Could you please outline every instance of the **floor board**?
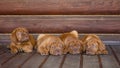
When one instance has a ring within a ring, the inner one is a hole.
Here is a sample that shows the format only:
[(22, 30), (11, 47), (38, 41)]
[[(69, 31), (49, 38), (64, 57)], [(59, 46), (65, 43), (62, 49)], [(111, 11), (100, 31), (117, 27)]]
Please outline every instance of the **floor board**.
[(55, 56), (51, 55), (47, 56), (42, 56), (34, 51), (35, 52), (29, 53), (20, 53), (15, 55), (10, 53), (10, 49), (9, 51), (8, 49), (4, 47), (0, 48), (0, 53), (3, 53), (1, 54), (0, 55), (0, 68), (89, 68), (87, 67), (92, 68), (120, 68), (120, 46), (107, 46), (107, 48), (109, 52), (109, 54), (107, 55), (96, 55), (92, 56), (83, 54), (83, 55), (80, 54), (76, 55), (66, 54), (68, 55)]
[(100, 58), (101, 56), (102, 67), (105, 68), (120, 68), (120, 67), (117, 62), (114, 56), (112, 51), (108, 45), (107, 47), (109, 54), (107, 55), (101, 55)]

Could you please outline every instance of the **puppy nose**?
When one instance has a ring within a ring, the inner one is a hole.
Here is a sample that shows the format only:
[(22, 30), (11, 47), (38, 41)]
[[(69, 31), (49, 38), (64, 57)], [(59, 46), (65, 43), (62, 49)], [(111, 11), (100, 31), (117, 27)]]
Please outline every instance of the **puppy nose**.
[(61, 51), (60, 50), (56, 50), (57, 53)]
[(75, 46), (74, 51), (77, 51), (79, 49), (76, 47)]
[(60, 50), (56, 50), (56, 55), (60, 55), (61, 53), (61, 51)]
[(73, 49), (76, 50), (76, 48)]

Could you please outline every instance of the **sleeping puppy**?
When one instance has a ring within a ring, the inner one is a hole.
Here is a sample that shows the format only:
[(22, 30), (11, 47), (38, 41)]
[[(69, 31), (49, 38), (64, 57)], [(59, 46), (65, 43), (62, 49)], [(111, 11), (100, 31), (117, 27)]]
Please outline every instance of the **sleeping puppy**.
[(108, 51), (107, 51), (105, 46), (98, 36), (97, 36), (94, 34), (89, 34), (91, 35), (87, 35), (82, 38), (82, 40), (84, 43), (84, 51), (87, 52), (85, 53), (90, 55), (101, 54), (108, 54)]
[(75, 54), (82, 53), (82, 50), (83, 46), (81, 45), (83, 45), (82, 41), (78, 39), (78, 32), (74, 30), (75, 31), (68, 32), (70, 33), (65, 33), (60, 36), (61, 39), (64, 43), (65, 44), (64, 49), (64, 54), (70, 53), (71, 54)]
[(37, 52), (41, 54), (42, 55), (50, 55), (48, 54), (57, 55), (62, 55), (63, 53), (63, 45), (64, 45), (62, 41), (59, 37), (51, 35), (45, 34), (40, 34), (37, 39)]
[(25, 52), (32, 52), (33, 48), (35, 45), (35, 40), (32, 35), (29, 35), (29, 33), (27, 29), (26, 28), (18, 27), (20, 28), (16, 28), (15, 31), (14, 29), (10, 37), (11, 41), (11, 43), (9, 47), (11, 49), (11, 53), (16, 53), (24, 51)]

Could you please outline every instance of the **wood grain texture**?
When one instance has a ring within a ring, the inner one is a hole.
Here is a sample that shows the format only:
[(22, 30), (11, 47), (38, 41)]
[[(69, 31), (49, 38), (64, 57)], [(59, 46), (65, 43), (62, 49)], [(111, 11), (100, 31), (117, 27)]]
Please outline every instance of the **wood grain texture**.
[(80, 66), (80, 54), (76, 55), (72, 55), (68, 54), (66, 57), (66, 58), (62, 67), (63, 68), (79, 68)]
[(0, 64), (3, 65), (7, 62), (14, 57), (16, 56), (10, 53), (10, 51), (7, 51), (7, 52), (1, 55), (0, 56)]
[(114, 54), (114, 56), (120, 67), (120, 46), (111, 46), (111, 48)]
[(45, 58), (47, 56), (41, 56), (41, 55), (37, 53), (23, 65), (22, 64), (21, 68), (39, 68), (39, 66)]
[(76, 15), (81, 14), (120, 14), (120, 0), (93, 0), (95, 1), (91, 0), (11, 0), (13, 1), (9, 0), (3, 0), (1, 1), (0, 2), (0, 14), (37, 14), (35, 15), (42, 14), (78, 14)]
[[(11, 59), (3, 65), (1, 66), (4, 68), (12, 68), (15, 67), (13, 68), (21, 67), (21, 63), (22, 65), (26, 60), (26, 59), (30, 57), (33, 53), (28, 53), (30, 54), (25, 53), (27, 54), (21, 54), (17, 55), (13, 58)], [(17, 61), (19, 62), (16, 62)]]
[(108, 55), (102, 55), (100, 56), (103, 68), (119, 68), (120, 67), (114, 56), (114, 55), (109, 46), (107, 46), (108, 52), (109, 52)]
[[(98, 55), (90, 56), (82, 54), (82, 56), (80, 54), (76, 55), (70, 55), (70, 54), (59, 56), (54, 56), (48, 55), (50, 56), (44, 56), (40, 55), (37, 53), (33, 52), (28, 54), (26, 53), (22, 54), (24, 53), (20, 53), (15, 55), (11, 54), (9, 50), (6, 48), (5, 48), (2, 46), (3, 49), (6, 49), (4, 50), (8, 52), (4, 52), (6, 53), (0, 55), (0, 68), (120, 68), (119, 61), (118, 62), (119, 58), (119, 50), (120, 50), (119, 48), (120, 46), (111, 46), (107, 46), (107, 48), (109, 52), (109, 54), (107, 55), (102, 55), (96, 56)], [(115, 53), (118, 58), (118, 60), (116, 60)], [(82, 57), (82, 61), (81, 62), (81, 57)], [(2, 50), (0, 50), (0, 51), (4, 51)], [(113, 48), (115, 47), (115, 49)], [(116, 51), (114, 50), (116, 49)]]
[(59, 68), (61, 62), (63, 57), (63, 55), (61, 56), (51, 56), (53, 55), (49, 56), (49, 57), (42, 67), (43, 68), (51, 68), (49, 67), (55, 68)]
[(96, 16), (90, 15), (91, 16), (84, 15), (86, 16), (82, 15), (69, 15), (71, 16), (67, 15), (50, 15), (52, 16), (46, 15), (24, 15), (26, 16), (22, 15), (12, 15), (14, 16), (9, 15), (5, 16), (6, 15), (2, 15), (1, 17), (0, 15), (0, 33), (8, 33), (12, 32), (12, 30), (18, 27), (25, 27), (32, 33), (60, 33), (67, 32), (72, 30), (76, 30), (80, 33), (120, 33), (120, 16), (118, 15), (114, 16), (110, 15), (107, 16), (101, 15), (102, 16), (98, 15), (94, 15)]
[(83, 68), (99, 68), (99, 66), (98, 57), (96, 56), (87, 55), (83, 55)]

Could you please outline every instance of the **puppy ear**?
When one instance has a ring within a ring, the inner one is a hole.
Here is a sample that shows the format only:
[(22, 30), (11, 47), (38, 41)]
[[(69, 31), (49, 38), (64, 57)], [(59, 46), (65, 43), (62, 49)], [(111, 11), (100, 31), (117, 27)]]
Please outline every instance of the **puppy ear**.
[(102, 51), (106, 49), (105, 45), (104, 44), (101, 40), (98, 40), (99, 48), (100, 51)]
[(48, 44), (47, 43), (46, 48), (49, 52), (50, 50), (53, 45), (52, 43)]
[(78, 37), (78, 32), (75, 30), (74, 30), (69, 33), (73, 34), (77, 39)]
[(81, 46), (81, 50), (84, 51), (85, 50), (84, 45), (84, 44), (80, 39), (79, 42)]
[(91, 35), (85, 35), (81, 40), (84, 42), (88, 41), (92, 38)]
[(27, 29), (23, 27), (20, 27), (17, 29), (22, 30), (26, 32), (29, 33)]
[(17, 42), (16, 33), (17, 30), (16, 29), (14, 30), (13, 31), (11, 34), (10, 38), (12, 42)]
[(36, 44), (36, 42), (33, 36), (31, 35), (29, 35), (30, 42), (31, 42), (34, 47)]

